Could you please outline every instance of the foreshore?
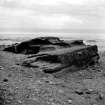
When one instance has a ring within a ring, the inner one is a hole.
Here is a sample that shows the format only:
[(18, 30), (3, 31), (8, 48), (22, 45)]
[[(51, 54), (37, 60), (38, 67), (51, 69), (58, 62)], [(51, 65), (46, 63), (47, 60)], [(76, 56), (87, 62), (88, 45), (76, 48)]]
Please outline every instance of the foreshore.
[(9, 53), (11, 52), (6, 52), (2, 51), (3, 46), (2, 45), (0, 52), (0, 100), (1, 103), (2, 101), (7, 104), (0, 104), (3, 105), (30, 105), (79, 105), (92, 105), (96, 104), (105, 105), (105, 51), (103, 50), (99, 50), (100, 59), (98, 64), (96, 64), (85, 69), (74, 72), (70, 72), (69, 70), (52, 74), (46, 74), (44, 73), (39, 69), (24, 67), (18, 64), (24, 60), (28, 55)]

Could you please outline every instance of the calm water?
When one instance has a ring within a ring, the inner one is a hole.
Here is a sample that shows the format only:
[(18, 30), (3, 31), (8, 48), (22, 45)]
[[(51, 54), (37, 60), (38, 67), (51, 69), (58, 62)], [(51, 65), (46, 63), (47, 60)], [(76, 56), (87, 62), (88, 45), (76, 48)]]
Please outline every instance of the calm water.
[(53, 32), (55, 33), (46, 32), (42, 33), (44, 32), (31, 33), (27, 32), (29, 33), (0, 33), (0, 38), (13, 38), (17, 37), (22, 38), (26, 37), (29, 38), (27, 37), (33, 38), (43, 36), (54, 36), (68, 39), (71, 38), (86, 39), (105, 39), (105, 33), (63, 33)]

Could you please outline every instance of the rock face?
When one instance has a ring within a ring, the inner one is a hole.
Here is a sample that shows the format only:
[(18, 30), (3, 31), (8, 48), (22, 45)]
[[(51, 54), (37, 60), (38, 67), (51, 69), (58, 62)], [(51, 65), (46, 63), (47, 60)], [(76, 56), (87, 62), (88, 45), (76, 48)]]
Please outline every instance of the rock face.
[(31, 54), (35, 54), (41, 51), (52, 50), (54, 50), (60, 48), (69, 47), (69, 44), (66, 43), (59, 39), (60, 38), (54, 37), (39, 37), (28, 41), (26, 41), (19, 43), (14, 44), (4, 49), (4, 51), (7, 51), (17, 53)]

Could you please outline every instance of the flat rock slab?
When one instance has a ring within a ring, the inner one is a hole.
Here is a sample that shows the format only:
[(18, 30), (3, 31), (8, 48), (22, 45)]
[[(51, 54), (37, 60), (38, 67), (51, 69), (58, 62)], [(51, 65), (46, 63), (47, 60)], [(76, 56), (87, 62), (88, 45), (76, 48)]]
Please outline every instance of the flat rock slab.
[[(84, 45), (80, 46), (76, 46), (69, 48), (65, 48), (53, 51), (43, 52), (39, 52), (41, 53), (30, 56), (24, 61), (22, 65), (30, 67), (37, 67), (41, 69), (43, 71), (49, 73), (56, 72), (62, 70), (62, 69), (74, 66), (78, 68), (80, 67), (89, 66), (87, 65), (92, 65), (97, 62), (98, 62), (99, 57), (98, 52), (97, 46), (96, 45), (92, 46), (89, 46)], [(71, 67), (70, 69), (72, 69)]]

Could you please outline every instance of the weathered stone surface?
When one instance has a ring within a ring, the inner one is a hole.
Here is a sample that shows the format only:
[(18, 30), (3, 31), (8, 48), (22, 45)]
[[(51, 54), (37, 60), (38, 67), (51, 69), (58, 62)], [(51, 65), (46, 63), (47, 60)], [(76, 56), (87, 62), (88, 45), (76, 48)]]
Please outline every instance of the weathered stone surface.
[(26, 41), (19, 43), (13, 44), (13, 45), (3, 50), (8, 51), (16, 53), (32, 54), (34, 54), (30, 56), (21, 64), (24, 66), (36, 68), (40, 68), (39, 69), (44, 71), (45, 72), (50, 73), (59, 71), (63, 69), (65, 70), (66, 69), (79, 68), (90, 65), (92, 65), (97, 62), (98, 62), (99, 57), (98, 52), (97, 46), (95, 44), (94, 46), (86, 45), (83, 42), (83, 40), (71, 40), (67, 43), (66, 41), (63, 41), (56, 37), (38, 37), (40, 38), (31, 39), (33, 40)]
[(44, 52), (44, 53), (42, 52), (33, 56), (31, 56), (25, 61), (23, 63), (24, 66), (34, 67), (38, 67), (45, 72), (50, 73), (62, 70), (62, 69), (67, 68), (72, 69), (72, 66), (74, 66), (78, 68), (90, 65), (94, 65), (92, 64), (97, 63), (99, 58), (97, 46), (95, 45), (93, 46), (76, 46), (69, 48), (61, 49), (53, 51)]
[(39, 37), (28, 41), (26, 41), (19, 43), (14, 44), (4, 49), (4, 51), (8, 51), (16, 53), (33, 54), (35, 54), (41, 51), (52, 50), (54, 50), (58, 48), (70, 47), (70, 45), (60, 40), (59, 38), (55, 37)]
[(83, 41), (84, 40), (71, 40), (67, 42), (70, 44), (69, 45), (73, 46), (78, 45), (85, 45)]

